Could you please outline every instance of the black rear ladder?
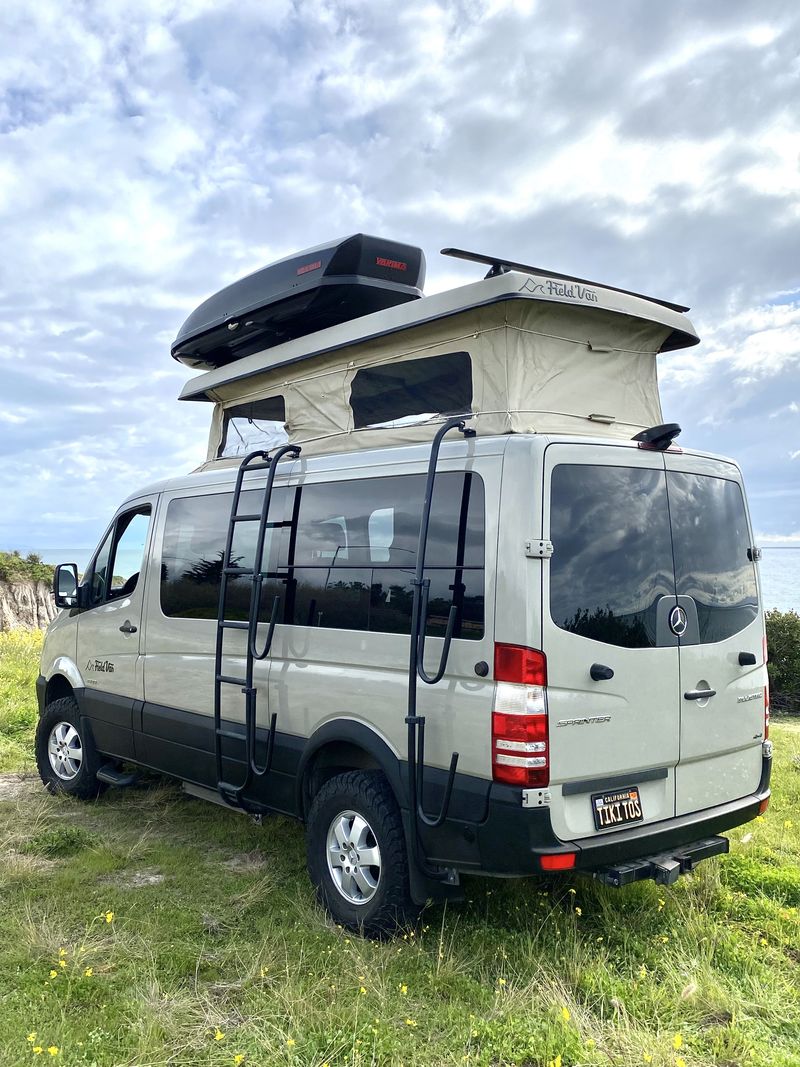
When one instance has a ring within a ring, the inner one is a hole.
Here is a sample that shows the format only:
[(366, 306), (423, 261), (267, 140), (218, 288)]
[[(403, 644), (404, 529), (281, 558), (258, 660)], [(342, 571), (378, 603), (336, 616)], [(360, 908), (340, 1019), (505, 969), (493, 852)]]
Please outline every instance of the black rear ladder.
[[(214, 744), (217, 788), (223, 800), (228, 804), (258, 813), (267, 810), (264, 806), (246, 798), (245, 794), (254, 779), (265, 777), (271, 770), (277, 715), (271, 714), (264, 764), (259, 765), (256, 758), (257, 690), (253, 683), (254, 661), (266, 659), (270, 652), (281, 599), (277, 594), (274, 599), (267, 633), (262, 650), (256, 647), (263, 579), (262, 560), (266, 530), (284, 524), (269, 522), (269, 511), (277, 464), (287, 454), (297, 457), (300, 452), (299, 446), (281, 446), (271, 457), (266, 451), (252, 452), (244, 458), (237, 473), (222, 564), (215, 649), (214, 720)], [(223, 739), (241, 741), (241, 734), (222, 725), (222, 685), (238, 685), (245, 697), (245, 775), (241, 782), (226, 782), (223, 772)], [(246, 666), (244, 679), (223, 673), (224, 639), (226, 630), (246, 630)], [(232, 549), (238, 523), (258, 523), (257, 539), (252, 568), (239, 567), (232, 563)], [(225, 619), (229, 578), (250, 577), (250, 601), (247, 621)], [(238, 512), (245, 474), (264, 469), (269, 470), (260, 512), (251, 514)]]
[(411, 855), (426, 877), (440, 881), (449, 880), (448, 872), (430, 865), (423, 853), (420, 841), (420, 824), (433, 828), (441, 826), (447, 818), (459, 755), (453, 751), (441, 808), (434, 817), (425, 813), (423, 801), (423, 781), (425, 761), (425, 717), (416, 714), (418, 678), (430, 686), (438, 683), (445, 673), (458, 610), (454, 585), (454, 599), (451, 604), (438, 669), (430, 676), (423, 667), (430, 581), (424, 574), (431, 509), (441, 442), (448, 432), (457, 428), (466, 438), (475, 436), (476, 431), (465, 426), (471, 415), (450, 418), (437, 432), (431, 445), (417, 551), (413, 593), (408, 681), (407, 728), (407, 784), (410, 814), (409, 822)]

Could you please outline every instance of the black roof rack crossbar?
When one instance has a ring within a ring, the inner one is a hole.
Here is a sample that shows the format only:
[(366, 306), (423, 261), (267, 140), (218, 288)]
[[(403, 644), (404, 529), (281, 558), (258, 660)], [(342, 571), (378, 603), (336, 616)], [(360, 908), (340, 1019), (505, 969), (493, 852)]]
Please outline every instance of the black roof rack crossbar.
[(647, 300), (683, 314), (691, 309), (679, 304), (651, 297), (625, 289), (560, 273), (534, 266), (496, 257), (485, 256), (474, 252), (449, 247), (441, 249), (441, 254), (473, 262), (489, 265), (491, 269), (486, 277), (493, 277), (511, 270), (535, 274), (554, 279), (601, 287), (607, 290)]

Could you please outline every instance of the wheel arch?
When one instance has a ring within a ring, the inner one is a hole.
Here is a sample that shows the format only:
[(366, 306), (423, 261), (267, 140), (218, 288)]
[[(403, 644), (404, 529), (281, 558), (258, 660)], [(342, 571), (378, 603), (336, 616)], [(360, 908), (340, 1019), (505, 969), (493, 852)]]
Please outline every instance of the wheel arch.
[(354, 720), (342, 718), (326, 722), (309, 738), (298, 765), (296, 785), (296, 809), (304, 822), (315, 792), (330, 778), (349, 770), (381, 770), (385, 776), (400, 808), (407, 808), (405, 784), (402, 775), (400, 759), (383, 738), (365, 724)]
[(55, 673), (46, 681), (44, 701), (45, 706), (55, 700), (64, 697), (76, 697), (75, 690), (69, 679), (63, 674), (59, 673)]

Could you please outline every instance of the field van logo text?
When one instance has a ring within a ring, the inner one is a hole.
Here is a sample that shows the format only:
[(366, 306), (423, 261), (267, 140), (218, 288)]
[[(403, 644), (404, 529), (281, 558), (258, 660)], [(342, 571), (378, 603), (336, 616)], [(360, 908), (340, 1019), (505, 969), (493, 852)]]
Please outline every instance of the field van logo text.
[(85, 670), (88, 672), (94, 672), (113, 673), (115, 669), (113, 661), (93, 659), (88, 661)]

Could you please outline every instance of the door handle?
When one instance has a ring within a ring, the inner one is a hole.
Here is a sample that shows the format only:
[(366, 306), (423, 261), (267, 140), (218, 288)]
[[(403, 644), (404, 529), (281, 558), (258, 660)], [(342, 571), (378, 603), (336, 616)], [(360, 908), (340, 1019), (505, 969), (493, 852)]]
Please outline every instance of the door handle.
[(129, 620), (126, 620), (119, 628), (120, 632), (127, 634), (133, 634), (137, 632), (137, 627), (131, 624)]
[(738, 662), (740, 666), (752, 666), (756, 665), (756, 655), (750, 652), (740, 652), (738, 655)]
[(609, 680), (614, 677), (614, 672), (612, 668), (598, 663), (593, 663), (590, 669), (590, 676), (594, 681)]
[(690, 690), (684, 693), (684, 698), (688, 700), (700, 700), (707, 699), (716, 695), (716, 691), (712, 689), (705, 690)]

